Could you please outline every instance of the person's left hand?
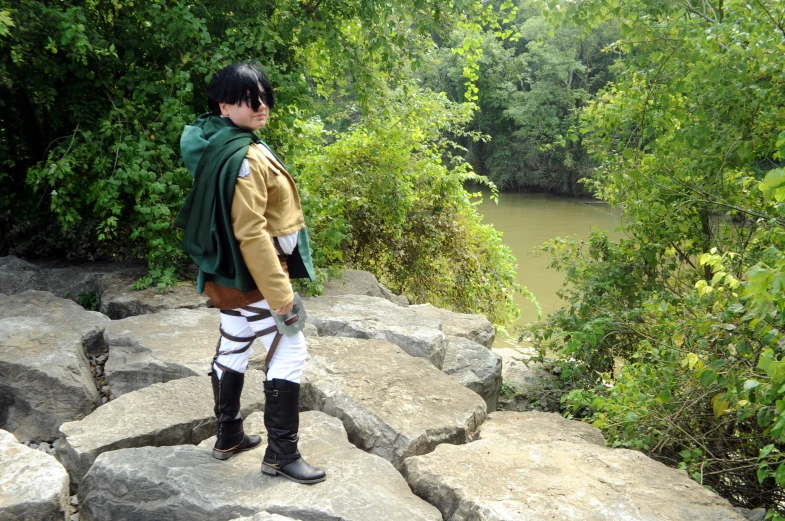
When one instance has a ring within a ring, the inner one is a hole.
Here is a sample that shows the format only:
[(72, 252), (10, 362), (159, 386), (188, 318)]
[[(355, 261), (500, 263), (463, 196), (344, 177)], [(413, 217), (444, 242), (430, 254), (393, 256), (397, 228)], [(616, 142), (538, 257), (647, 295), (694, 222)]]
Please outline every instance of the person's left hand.
[(286, 314), (292, 311), (293, 307), (293, 302), (291, 302), (287, 305), (276, 309), (272, 309), (273, 312), (277, 314), (282, 315)]

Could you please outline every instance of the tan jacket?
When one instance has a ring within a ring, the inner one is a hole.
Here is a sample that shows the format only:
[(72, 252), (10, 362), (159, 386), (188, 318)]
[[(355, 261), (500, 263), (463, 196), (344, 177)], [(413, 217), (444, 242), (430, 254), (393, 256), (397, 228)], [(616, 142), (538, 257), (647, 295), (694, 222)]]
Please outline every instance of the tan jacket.
[(232, 309), (251, 304), (265, 298), (272, 309), (280, 308), (292, 302), (293, 295), (285, 265), (278, 259), (271, 237), (287, 235), (304, 228), (304, 220), (298, 192), (294, 180), (263, 144), (255, 144), (250, 146), (246, 157), (250, 167), (250, 175), (243, 177), (238, 177), (232, 203), (232, 225), (245, 263), (259, 290), (245, 292), (220, 286), (210, 282), (206, 283), (204, 293), (213, 299), (213, 306), (222, 309)]

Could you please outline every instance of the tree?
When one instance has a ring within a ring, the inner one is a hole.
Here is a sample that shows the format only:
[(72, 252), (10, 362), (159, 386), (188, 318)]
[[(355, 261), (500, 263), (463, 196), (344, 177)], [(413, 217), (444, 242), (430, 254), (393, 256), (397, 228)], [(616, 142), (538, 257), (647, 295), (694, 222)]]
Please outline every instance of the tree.
[(567, 270), (570, 287), (564, 289), (568, 305), (542, 324), (536, 333), (543, 347), (550, 344), (572, 360), (564, 366), (575, 387), (564, 399), (569, 413), (587, 417), (606, 432), (612, 444), (639, 448), (664, 461), (684, 469), (740, 506), (782, 508), (785, 467), (781, 465), (784, 419), (782, 415), (782, 312), (785, 308), (780, 282), (783, 263), (782, 207), (784, 178), (780, 168), (785, 158), (785, 137), (779, 122), (785, 110), (782, 70), (785, 33), (775, 14), (783, 12), (781, 2), (622, 2), (610, 1), (571, 3), (559, 16), (588, 30), (612, 19), (620, 21), (622, 38), (612, 47), (622, 53), (616, 81), (600, 92), (583, 113), (580, 131), (588, 150), (600, 164), (590, 183), (597, 196), (624, 208), (627, 238), (614, 243), (596, 234), (588, 244), (559, 240), (547, 245), (556, 266)]
[[(381, 129), (389, 89), (405, 85), (418, 56), (435, 35), (482, 12), (486, 18), (496, 12), (471, 1), (446, 4), (437, 1), (369, 2), (358, 0), (325, 0), (269, 2), (234, 0), (125, 2), (116, 0), (65, 1), (54, 4), (41, 0), (8, 0), (0, 13), (0, 152), (7, 189), (0, 200), (0, 253), (30, 256), (123, 257), (147, 259), (148, 272), (138, 285), (170, 284), (178, 280), (177, 266), (184, 260), (173, 221), (192, 182), (180, 160), (178, 142), (183, 127), (205, 110), (205, 85), (215, 71), (232, 62), (258, 58), (264, 64), (276, 91), (276, 109), (264, 136), (288, 163), (304, 170), (302, 187), (306, 216), (313, 221), (333, 210), (334, 225), (320, 229), (315, 255), (322, 270), (335, 267), (342, 258), (364, 259), (354, 207), (344, 214), (331, 200), (308, 194), (307, 166), (326, 159), (315, 144), (323, 139), (308, 132), (322, 127), (312, 121), (314, 101), (338, 95), (356, 101), (363, 129)], [(415, 272), (430, 284), (456, 281), (450, 271), (465, 268), (464, 286), (472, 298), (409, 283), (406, 272), (380, 263), (391, 287), (410, 288), (413, 296), (441, 295), (447, 304), (463, 309), (485, 309), (502, 324), (510, 321), (516, 311), (506, 295), (500, 303), (490, 301), (502, 294), (496, 280), (482, 278), (486, 273), (503, 274), (505, 291), (515, 292), (509, 255), (493, 232), (478, 225), (466, 193), (453, 182), (437, 180), (470, 175), (466, 169), (455, 164), (440, 166), (439, 141), (432, 136), (455, 118), (470, 111), (437, 104), (415, 88), (410, 103), (429, 102), (435, 111), (424, 123), (428, 135), (416, 133), (395, 158), (399, 166), (407, 157), (435, 179), (431, 185), (421, 179), (422, 187), (447, 198), (440, 207), (429, 207), (430, 217), (445, 223), (421, 231), (423, 241), (433, 240), (440, 248), (455, 247), (436, 237), (451, 225), (453, 236), (477, 246), (454, 267), (439, 272), (434, 262)], [(391, 188), (407, 188), (410, 172), (378, 164), (370, 173), (391, 176)], [(385, 193), (374, 210), (404, 216), (410, 207), (398, 205), (396, 192)], [(402, 231), (387, 226), (372, 230), (372, 241), (388, 245)], [(396, 262), (414, 268), (420, 252), (407, 250)], [(416, 119), (401, 128), (418, 133)], [(365, 188), (348, 185), (342, 197)], [(385, 139), (388, 134), (374, 130), (371, 139)], [(488, 246), (479, 244), (484, 237), (497, 238)], [(361, 135), (353, 130), (346, 141)], [(499, 266), (486, 265), (501, 259)]]

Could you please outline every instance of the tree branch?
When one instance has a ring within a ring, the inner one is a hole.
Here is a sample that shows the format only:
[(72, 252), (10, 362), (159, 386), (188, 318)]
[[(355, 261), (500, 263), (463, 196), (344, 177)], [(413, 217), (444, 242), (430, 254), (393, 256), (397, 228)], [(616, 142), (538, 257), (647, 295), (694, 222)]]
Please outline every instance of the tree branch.
[(761, 0), (756, 0), (756, 2), (780, 31), (785, 37), (785, 29), (782, 24), (775, 20), (769, 11), (763, 4)]

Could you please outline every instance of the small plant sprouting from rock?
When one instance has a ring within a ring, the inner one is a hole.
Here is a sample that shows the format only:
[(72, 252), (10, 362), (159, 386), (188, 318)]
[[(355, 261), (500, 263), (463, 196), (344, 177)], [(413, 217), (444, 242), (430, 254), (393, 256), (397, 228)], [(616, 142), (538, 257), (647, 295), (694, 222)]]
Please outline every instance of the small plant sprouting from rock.
[(502, 384), (500, 391), (500, 396), (506, 398), (511, 398), (516, 395), (521, 393), (518, 388), (515, 384), (505, 380)]
[(83, 291), (78, 294), (78, 302), (81, 306), (87, 310), (92, 311), (98, 311), (98, 297), (96, 291)]

